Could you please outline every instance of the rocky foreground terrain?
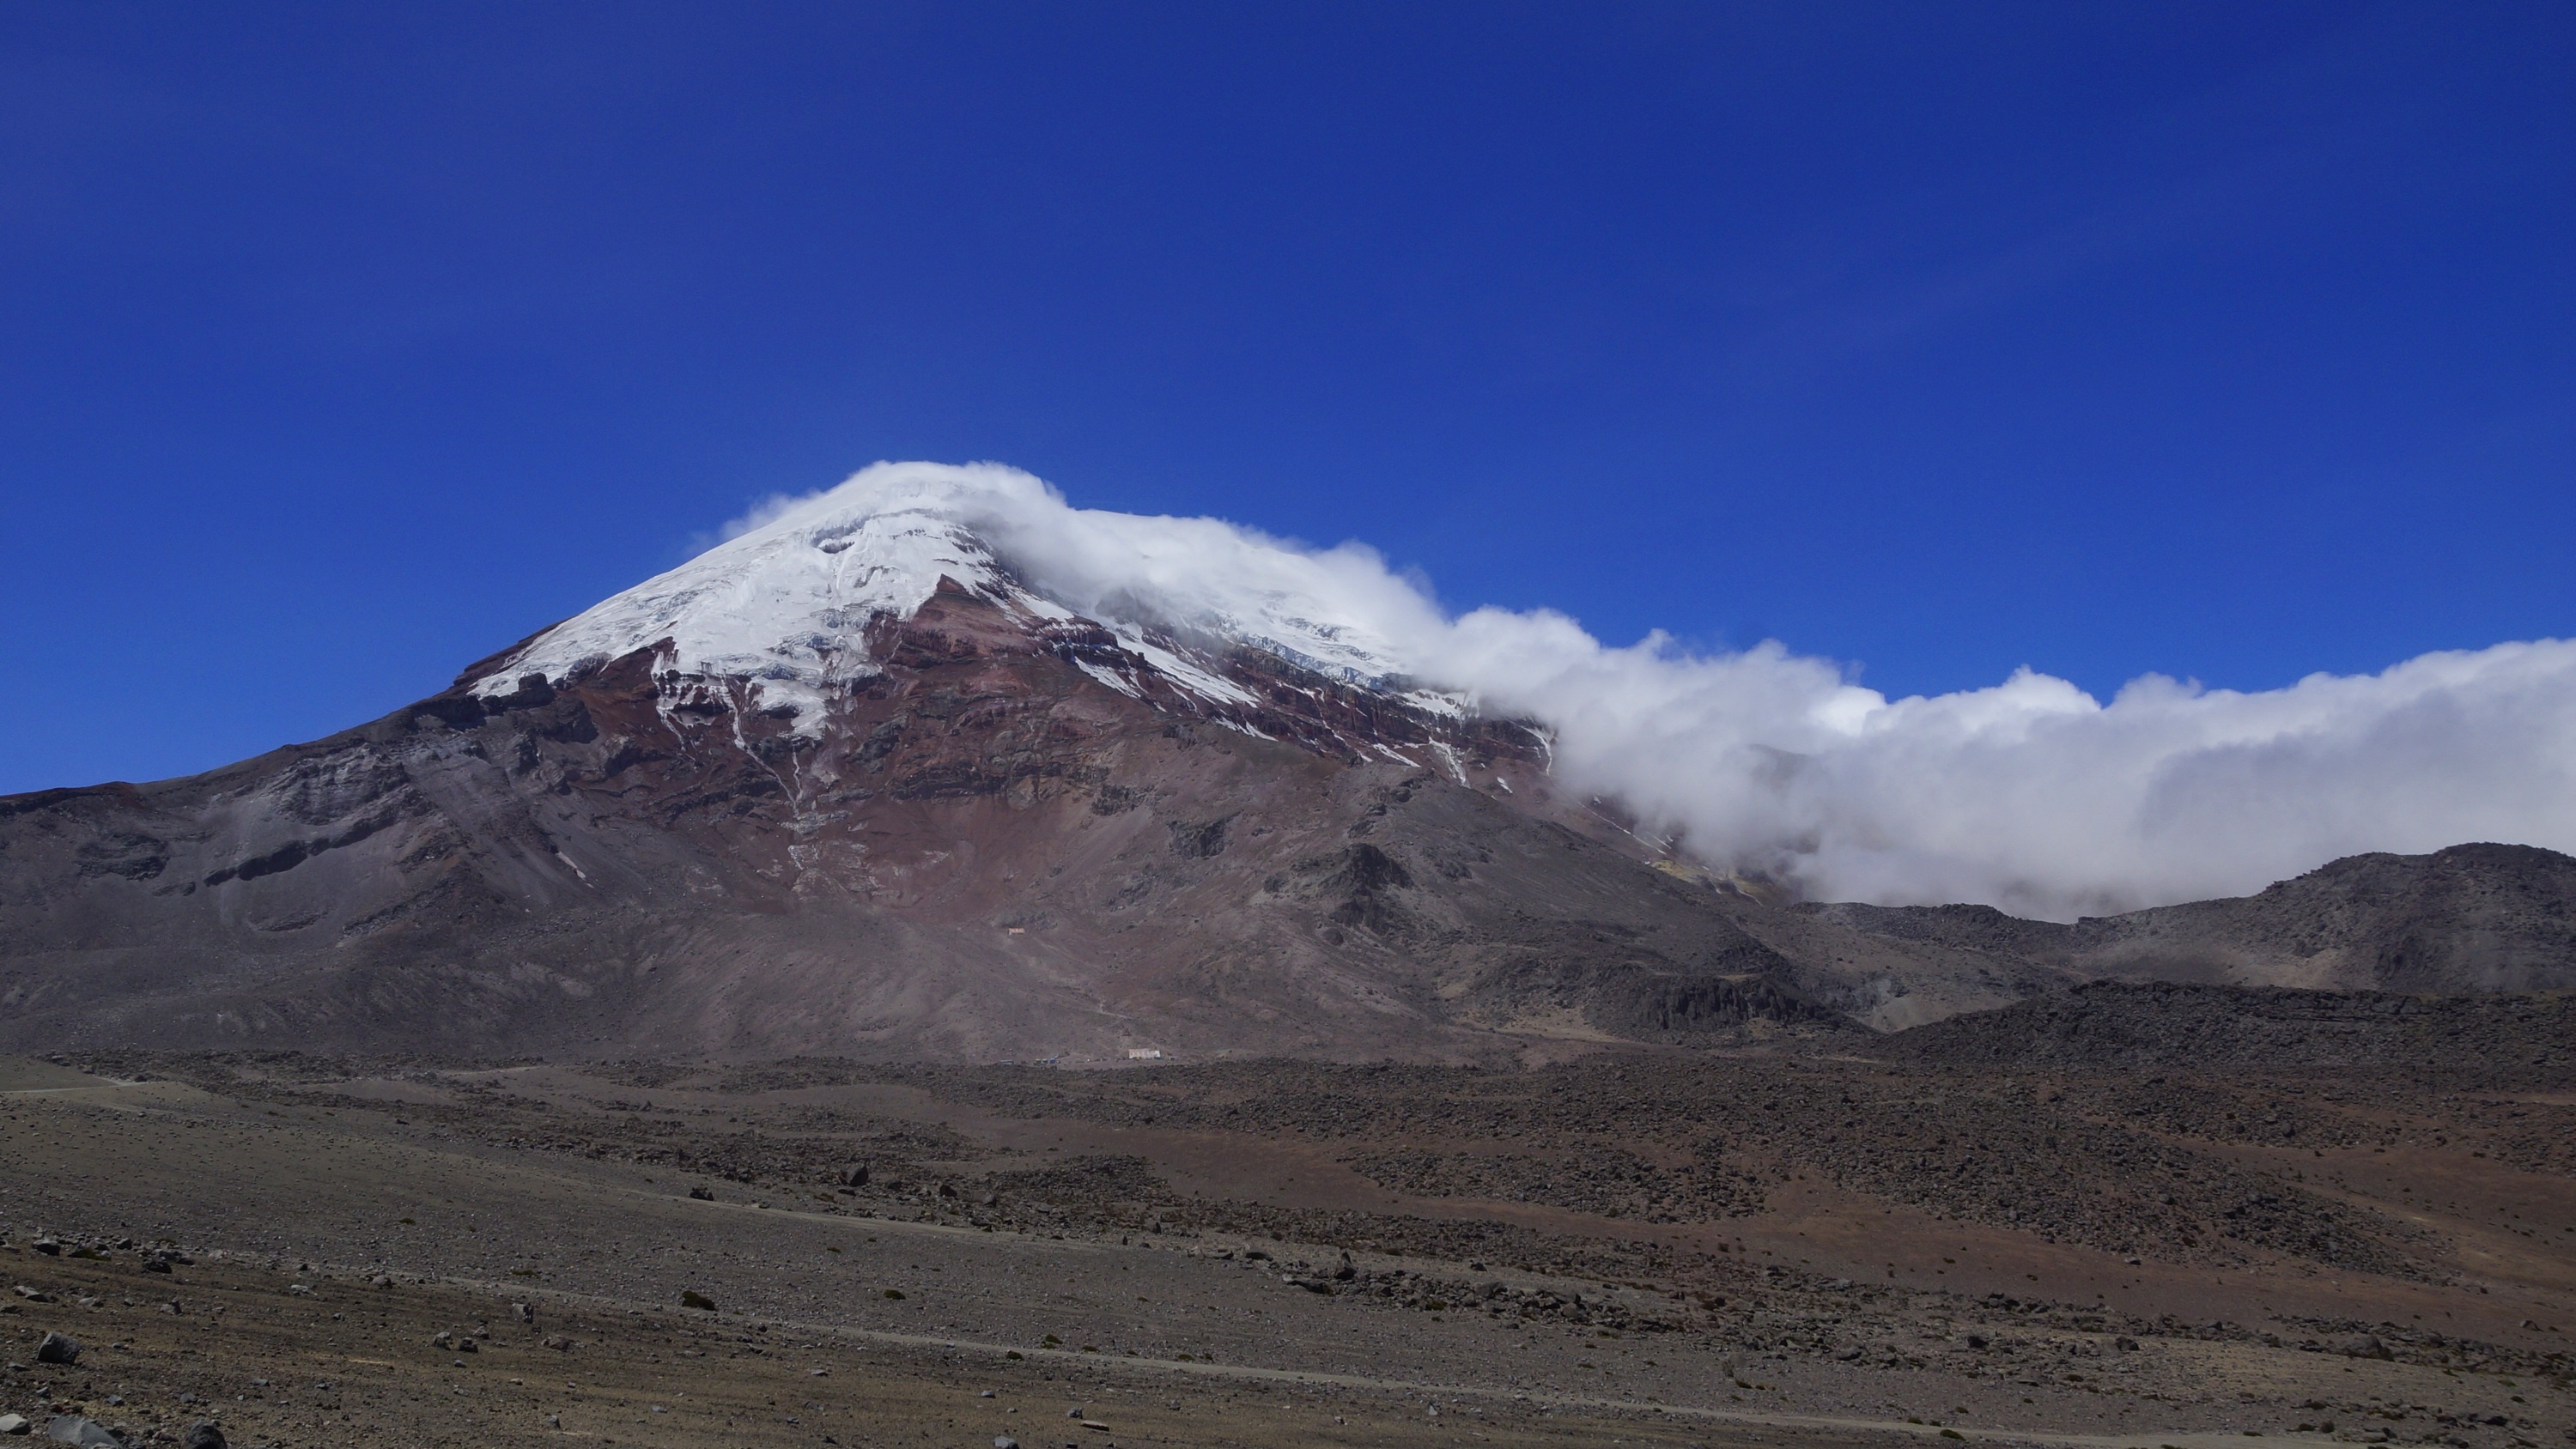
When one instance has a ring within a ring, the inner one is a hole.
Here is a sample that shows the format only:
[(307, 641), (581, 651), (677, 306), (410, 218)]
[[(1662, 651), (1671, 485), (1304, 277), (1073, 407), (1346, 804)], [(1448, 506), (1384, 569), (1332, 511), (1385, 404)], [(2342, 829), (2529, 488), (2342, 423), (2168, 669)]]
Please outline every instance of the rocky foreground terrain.
[[(0, 1081), (0, 1276), (10, 1293), (0, 1407), (42, 1425), (75, 1412), (148, 1441), (211, 1417), (237, 1445), (562, 1442), (983, 1444), (1516, 1442), (1831, 1443), (1948, 1439), (2160, 1447), (2262, 1438), (2520, 1448), (2571, 1443), (2576, 1410), (2576, 1012), (2563, 997), (2438, 1001), (2166, 986), (2104, 987), (1856, 1044), (1837, 1034), (1708, 1052), (1632, 1046), (1553, 1065), (1234, 1062), (1094, 1070), (667, 1058), (600, 1063), (118, 1051), (15, 1063)], [(84, 1343), (76, 1365), (36, 1361), (46, 1331)]]

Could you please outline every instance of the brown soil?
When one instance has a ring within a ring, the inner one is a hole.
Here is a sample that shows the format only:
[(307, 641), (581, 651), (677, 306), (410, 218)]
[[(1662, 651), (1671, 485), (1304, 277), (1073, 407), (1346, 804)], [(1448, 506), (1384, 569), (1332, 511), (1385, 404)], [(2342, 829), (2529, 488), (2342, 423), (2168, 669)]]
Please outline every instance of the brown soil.
[[(0, 1322), (13, 1344), (57, 1327), (93, 1345), (77, 1370), (9, 1370), (0, 1407), (35, 1416), (38, 1383), (107, 1421), (185, 1427), (184, 1392), (215, 1401), (237, 1445), (587, 1437), (648, 1445), (831, 1436), (835, 1443), (1136, 1442), (1856, 1442), (1906, 1434), (2154, 1446), (2245, 1435), (2493, 1446), (2563, 1444), (2576, 1416), (2565, 1328), (2576, 1310), (2576, 1198), (2563, 1163), (2507, 1151), (2566, 1099), (2114, 1075), (1960, 1075), (1899, 1062), (1647, 1053), (1527, 1071), (1251, 1063), (1121, 1072), (897, 1068), (841, 1062), (447, 1065), (279, 1056), (116, 1058), (0, 1070), (0, 1277), (47, 1295)], [(494, 1335), (472, 1356), (429, 1343), (482, 1325)], [(161, 1242), (195, 1260), (161, 1275), (144, 1264)]]

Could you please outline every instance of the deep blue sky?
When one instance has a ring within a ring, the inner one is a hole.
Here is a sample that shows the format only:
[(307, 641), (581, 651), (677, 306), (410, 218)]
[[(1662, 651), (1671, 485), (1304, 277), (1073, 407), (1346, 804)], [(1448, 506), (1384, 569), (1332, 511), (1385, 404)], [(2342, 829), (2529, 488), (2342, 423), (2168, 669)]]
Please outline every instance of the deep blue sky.
[(357, 722), (441, 688), (457, 667), (664, 567), (759, 495), (816, 488), (875, 458), (1000, 459), (1044, 474), (1084, 505), (1221, 515), (1320, 543), (1358, 536), (1430, 574), (1450, 604), (1558, 605), (1620, 642), (1658, 625), (1710, 648), (1778, 637), (1896, 693), (1986, 685), (2025, 663), (2103, 691), (2149, 669), (2250, 688), (2576, 626), (2576, 13), (2558, 4), (1332, 5), (149, 5), (11, 0), (0, 21), (0, 790), (186, 772)]

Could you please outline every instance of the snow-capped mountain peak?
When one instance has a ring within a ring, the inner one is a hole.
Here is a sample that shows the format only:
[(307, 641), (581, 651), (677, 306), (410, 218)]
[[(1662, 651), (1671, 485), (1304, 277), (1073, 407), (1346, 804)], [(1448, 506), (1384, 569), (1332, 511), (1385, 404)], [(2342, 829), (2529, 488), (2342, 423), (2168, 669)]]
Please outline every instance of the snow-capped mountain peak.
[[(1003, 467), (880, 463), (821, 495), (773, 505), (734, 537), (675, 569), (610, 598), (531, 641), (473, 686), (482, 695), (506, 694), (532, 672), (556, 682), (606, 660), (659, 647), (658, 673), (743, 680), (753, 708), (794, 714), (796, 733), (818, 729), (828, 695), (881, 669), (869, 643), (871, 629), (915, 616), (943, 579), (1033, 624), (1090, 619), (1109, 629), (1125, 649), (1183, 691), (1213, 703), (1250, 703), (1250, 696), (1225, 676), (1221, 655), (1247, 647), (1342, 683), (1383, 690), (1406, 673), (1393, 635), (1422, 622), (1422, 602), (1408, 591), (1353, 601), (1352, 581), (1385, 576), (1373, 555), (1298, 550), (1210, 520), (1160, 518), (1074, 509), (1037, 478)], [(1454, 712), (1454, 699), (1409, 689), (1413, 705)], [(1129, 687), (1097, 664), (1083, 667), (1113, 687)]]

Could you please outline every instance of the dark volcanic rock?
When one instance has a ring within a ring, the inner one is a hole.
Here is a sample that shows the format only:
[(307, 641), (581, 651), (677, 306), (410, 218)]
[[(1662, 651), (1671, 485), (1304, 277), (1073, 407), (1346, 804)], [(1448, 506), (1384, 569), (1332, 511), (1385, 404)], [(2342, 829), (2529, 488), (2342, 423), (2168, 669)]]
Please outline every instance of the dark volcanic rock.
[(2018, 920), (1981, 906), (1886, 908), (1852, 904), (1814, 905), (1797, 908), (1815, 918), (1888, 939), (1970, 951), (2083, 976), (2422, 993), (2524, 992), (2576, 988), (2576, 858), (2529, 846), (2466, 843), (2423, 856), (2372, 854), (2345, 858), (2249, 897), (2162, 907), (2063, 924)]
[(2166, 1068), (2204, 1072), (2317, 1072), (2370, 1075), (2467, 1087), (2561, 1088), (2576, 1084), (2576, 1000), (2562, 995), (2425, 997), (2392, 994), (2240, 989), (2182, 984), (2105, 982), (1911, 1030), (1885, 1040), (1883, 1050), (1919, 1061), (1956, 1066), (2126, 1070)]

